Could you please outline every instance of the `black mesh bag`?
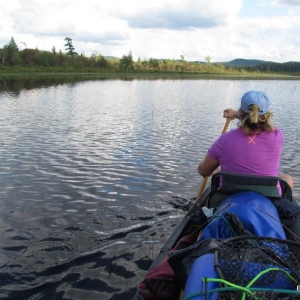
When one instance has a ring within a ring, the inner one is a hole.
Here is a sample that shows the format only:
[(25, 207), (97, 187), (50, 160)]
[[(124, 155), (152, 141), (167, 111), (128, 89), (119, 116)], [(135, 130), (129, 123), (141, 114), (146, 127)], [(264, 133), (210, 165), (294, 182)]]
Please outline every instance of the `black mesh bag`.
[[(262, 237), (246, 236), (244, 237), (232, 238), (222, 242), (215, 251), (215, 267), (220, 278), (202, 278), (202, 290), (199, 294), (206, 295), (208, 300), (213, 294), (218, 296), (213, 299), (237, 299), (242, 300), (257, 299), (280, 299), (284, 300), (293, 299), (300, 299), (300, 244), (295, 242), (284, 240)], [(217, 288), (208, 290), (208, 281), (218, 282)]]

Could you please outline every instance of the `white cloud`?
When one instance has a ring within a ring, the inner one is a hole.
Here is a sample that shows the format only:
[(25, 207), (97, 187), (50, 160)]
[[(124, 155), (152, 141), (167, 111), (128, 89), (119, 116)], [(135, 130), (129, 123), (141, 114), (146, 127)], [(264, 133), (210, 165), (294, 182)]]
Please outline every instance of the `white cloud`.
[(57, 35), (61, 32), (74, 32), (83, 31), (102, 32), (109, 29), (109, 31), (124, 30), (128, 30), (127, 24), (132, 27), (137, 28), (153, 28), (186, 29), (192, 27), (206, 28), (226, 24), (240, 9), (242, 5), (242, 0), (230, 0), (226, 1), (212, 0), (166, 0), (142, 1), (128, 0), (125, 2), (118, 0), (114, 0), (106, 1), (104, 4), (95, 0), (81, 1), (55, 1), (19, 0), (20, 5), (14, 9), (12, 17), (14, 18), (16, 28), (20, 31), (26, 33), (47, 34)]
[(176, 0), (167, 0), (161, 1), (161, 5), (135, 11), (120, 12), (120, 16), (128, 21), (129, 26), (139, 28), (159, 28), (181, 30), (179, 29), (200, 28), (207, 28), (227, 24), (236, 14), (240, 9), (243, 3), (239, 0), (222, 1), (216, 0), (188, 0), (184, 1)]
[(103, 34), (108, 32), (113, 33), (112, 37), (115, 38), (119, 36), (124, 40), (124, 35), (122, 33), (127, 27), (125, 22), (119, 19), (116, 19), (105, 14), (101, 11), (94, 9), (93, 1), (90, 1), (89, 5), (84, 1), (65, 1), (49, 3), (49, 7), (42, 2), (34, 0), (25, 0), (23, 6), (14, 12), (14, 18), (19, 32), (24, 33), (32, 33), (38, 35), (49, 35), (56, 36), (79, 35), (83, 36), (87, 35), (91, 37), (103, 36)]
[[(246, 18), (238, 18), (243, 2), (242, 0), (150, 0), (137, 1), (133, 0), (111, 0), (107, 1), (91, 0), (84, 1), (80, 0), (11, 0), (7, 2), (0, 0), (0, 46), (7, 44), (13, 35), (20, 49), (25, 46), (20, 42), (25, 42), (28, 48), (37, 48), (50, 51), (54, 45), (56, 49), (64, 51), (64, 40), (66, 36), (71, 37), (76, 51), (88, 55), (95, 51), (105, 55), (121, 56), (132, 50), (134, 59), (141, 58), (178, 58), (183, 54), (187, 60), (204, 60), (207, 55), (211, 56), (214, 61), (225, 61), (237, 58), (252, 58), (278, 61), (299, 60), (300, 43), (299, 39), (300, 17), (295, 4), (290, 8), (294, 11), (290, 15), (287, 10), (278, 9), (280, 16), (273, 16), (257, 17), (257, 9), (253, 7), (253, 14)], [(263, 0), (265, 12), (274, 3), (292, 5), (293, 0)]]
[(299, 37), (300, 29), (300, 16), (280, 16), (282, 17), (266, 18), (248, 18), (239, 21), (238, 30), (234, 30), (235, 42), (235, 47), (241, 58), (252, 58), (277, 61), (299, 60), (299, 57), (297, 53), (300, 49), (300, 41)]

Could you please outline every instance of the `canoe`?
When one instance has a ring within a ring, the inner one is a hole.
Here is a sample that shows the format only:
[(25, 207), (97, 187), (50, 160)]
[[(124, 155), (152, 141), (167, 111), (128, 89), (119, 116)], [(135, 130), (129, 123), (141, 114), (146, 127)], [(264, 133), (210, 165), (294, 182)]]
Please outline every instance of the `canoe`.
[(300, 224), (300, 206), (292, 199), (292, 192), (287, 183), (278, 177), (244, 175), (220, 172), (212, 176), (210, 185), (204, 192), (200, 198), (195, 200), (194, 204), (178, 225), (156, 257), (144, 279), (141, 280), (133, 300), (146, 299), (160, 299), (165, 300), (192, 299), (300, 299), (300, 243), (296, 242), (300, 231), (290, 232), (288, 228), (288, 224)]

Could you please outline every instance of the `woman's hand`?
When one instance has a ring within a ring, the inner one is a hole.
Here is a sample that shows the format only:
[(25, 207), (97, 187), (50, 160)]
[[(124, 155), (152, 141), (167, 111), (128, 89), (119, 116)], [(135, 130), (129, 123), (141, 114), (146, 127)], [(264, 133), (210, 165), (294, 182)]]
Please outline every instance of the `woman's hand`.
[(238, 111), (234, 110), (235, 109), (227, 108), (229, 109), (225, 109), (223, 112), (223, 117), (225, 118), (229, 118), (233, 119), (235, 118), (239, 118)]

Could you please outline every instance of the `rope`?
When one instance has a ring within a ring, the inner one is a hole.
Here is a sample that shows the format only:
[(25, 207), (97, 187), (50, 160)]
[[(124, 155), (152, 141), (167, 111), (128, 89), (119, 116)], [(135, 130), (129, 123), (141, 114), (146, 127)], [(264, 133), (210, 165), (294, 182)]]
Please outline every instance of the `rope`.
[[(189, 300), (193, 298), (198, 296), (202, 296), (207, 293), (211, 293), (228, 292), (232, 291), (233, 292), (237, 291), (237, 289), (233, 287), (222, 287), (224, 288), (219, 288), (211, 289), (207, 291), (203, 292), (198, 292), (192, 293), (184, 297), (183, 300)], [(291, 290), (280, 289), (260, 288), (249, 288), (249, 291), (254, 292), (272, 292), (281, 294), (300, 295), (300, 292), (296, 290), (295, 291)]]
[[(261, 276), (269, 272), (273, 271), (277, 271), (285, 273), (290, 279), (296, 283), (297, 283), (296, 279), (292, 276), (286, 271), (282, 269), (278, 268), (267, 268), (269, 269), (264, 270), (259, 273), (247, 284), (246, 288), (250, 288)], [(247, 294), (243, 293), (241, 300), (244, 300), (246, 296), (246, 295)]]
[(237, 237), (238, 235), (234, 230), (230, 224), (227, 219), (224, 215), (215, 215), (214, 218), (218, 217), (223, 219), (223, 220), (226, 224)]
[(293, 238), (295, 238), (300, 241), (300, 237), (298, 236), (294, 233), (281, 222), (273, 216), (267, 213), (263, 210), (259, 208), (255, 208), (259, 211), (270, 217), (277, 222), (287, 231), (295, 237)]
[(277, 268), (270, 268), (268, 269), (263, 271), (253, 278), (246, 287), (243, 287), (232, 283), (223, 279), (215, 278), (202, 278), (202, 281), (206, 283), (211, 282), (216, 282), (228, 285), (229, 287), (210, 289), (206, 289), (206, 291), (202, 292), (198, 292), (192, 293), (186, 296), (185, 296), (183, 300), (189, 300), (197, 296), (201, 296), (206, 294), (209, 293), (226, 292), (231, 291), (242, 291), (243, 293), (242, 300), (245, 299), (246, 293), (250, 294), (254, 299), (258, 299), (254, 294), (254, 292), (268, 292), (288, 294), (296, 294), (300, 295), (299, 291), (295, 290), (296, 291), (283, 289), (265, 288), (251, 288), (250, 286), (260, 277), (264, 274), (271, 271), (281, 271), (285, 273), (295, 282), (296, 280), (289, 274), (285, 271), (281, 269)]

